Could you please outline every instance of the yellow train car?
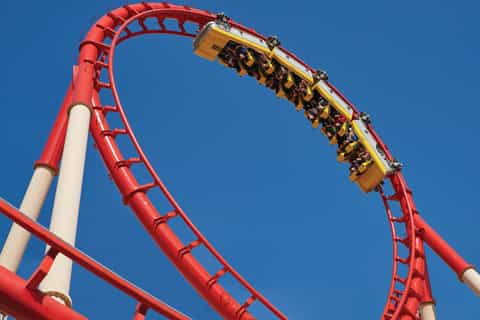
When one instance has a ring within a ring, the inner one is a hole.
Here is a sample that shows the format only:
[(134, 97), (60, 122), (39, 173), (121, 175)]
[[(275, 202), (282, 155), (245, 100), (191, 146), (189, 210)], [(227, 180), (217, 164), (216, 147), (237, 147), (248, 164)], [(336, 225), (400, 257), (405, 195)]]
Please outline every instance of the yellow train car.
[(261, 52), (265, 54), (269, 54), (270, 50), (265, 40), (259, 38), (234, 27), (227, 27), (214, 21), (213, 21), (206, 24), (196, 37), (194, 41), (194, 53), (211, 61), (215, 60), (222, 49), (226, 46), (229, 41), (232, 41), (250, 48), (258, 52)]
[[(329, 138), (331, 144), (339, 144), (348, 129), (354, 133), (356, 145), (369, 155), (368, 159), (355, 166), (354, 170), (351, 169), (350, 180), (358, 184), (362, 191), (367, 192), (371, 191), (384, 180), (386, 176), (395, 170), (373, 137), (366, 123), (362, 120), (354, 119), (354, 111), (346, 101), (340, 96), (323, 80), (313, 73), (299, 61), (278, 46), (261, 38), (232, 26), (225, 22), (212, 21), (206, 24), (194, 40), (194, 53), (211, 61), (217, 60), (227, 66), (236, 68), (239, 75), (252, 74), (251, 68), (257, 68), (255, 76), (258, 82), (275, 90), (277, 96), (287, 99), (293, 102), (298, 112), (317, 98), (325, 99), (328, 103), (314, 120), (310, 119), (314, 128), (318, 127), (321, 122), (325, 124), (332, 113), (343, 116), (345, 122), (339, 128), (337, 133)], [(234, 54), (232, 46), (241, 49), (243, 60), (227, 63), (219, 58), (227, 50), (230, 60)], [(293, 97), (287, 93), (297, 85), (299, 81), (304, 81), (300, 96)], [(348, 162), (352, 151), (347, 151), (337, 158), (340, 162)], [(282, 69), (282, 80), (274, 80), (276, 69)], [(255, 61), (257, 57), (262, 57), (265, 61)], [(328, 136), (324, 127), (320, 129)], [(276, 87), (272, 82), (277, 81)]]
[(395, 170), (383, 151), (381, 149), (377, 142), (372, 135), (366, 124), (363, 120), (353, 120), (351, 123), (353, 129), (359, 141), (371, 156), (373, 162), (368, 170), (360, 175), (355, 174), (350, 176), (351, 180), (356, 182), (364, 192), (372, 191), (386, 176)]

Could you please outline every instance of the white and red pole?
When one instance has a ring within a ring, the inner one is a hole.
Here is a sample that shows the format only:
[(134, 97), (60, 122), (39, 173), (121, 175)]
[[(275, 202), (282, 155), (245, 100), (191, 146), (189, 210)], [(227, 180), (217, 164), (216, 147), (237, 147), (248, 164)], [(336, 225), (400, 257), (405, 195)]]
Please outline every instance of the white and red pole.
[[(69, 114), (67, 130), (57, 186), (50, 225), (50, 231), (58, 236), (68, 243), (74, 246), (76, 235), (79, 209), (87, 144), (90, 119), (91, 114), (89, 107), (83, 104), (76, 104), (71, 107)], [(71, 300), (69, 297), (69, 293), (72, 265), (72, 261), (63, 255), (59, 254), (56, 258), (50, 271), (41, 284), (39, 288), (51, 296), (59, 298), (66, 305), (71, 305)]]
[[(33, 220), (37, 220), (54, 177), (58, 171), (58, 164), (63, 148), (66, 128), (67, 116), (66, 111), (71, 104), (72, 96), (72, 85), (70, 85), (65, 96), (61, 107), (47, 142), (40, 158), (35, 164), (35, 168), (32, 177), (22, 200), (19, 210)], [(31, 235), (17, 224), (13, 224), (5, 242), (0, 257), (0, 265), (13, 272), (17, 272)]]
[(480, 296), (480, 275), (476, 269), (465, 261), (439, 234), (422, 219), (419, 215), (415, 215), (415, 224), (421, 232), (423, 239), (440, 258), (457, 274), (460, 280), (464, 283), (475, 293)]
[[(51, 168), (40, 166), (35, 169), (19, 209), (23, 213), (33, 220), (37, 219), (54, 177), (55, 173)], [(31, 234), (16, 224), (13, 224), (8, 235), (0, 255), (0, 265), (13, 272), (16, 272), (23, 256)]]
[(464, 283), (470, 288), (479, 296), (480, 296), (480, 274), (472, 267), (473, 268), (469, 268), (462, 274), (461, 279), (463, 283)]
[(420, 311), (420, 315), (422, 320), (436, 320), (435, 303), (433, 302), (429, 302), (427, 303), (423, 303), (421, 304), (419, 309)]
[[(76, 237), (81, 194), (91, 114), (90, 105), (92, 90), (93, 66), (85, 61), (76, 69), (72, 99), (72, 103), (68, 111), (68, 119), (64, 147), (55, 196), (50, 226), (50, 231), (74, 247)], [(60, 253), (56, 258), (50, 271), (40, 285), (39, 289), (48, 295), (56, 298), (67, 306), (71, 306), (72, 302), (69, 295), (72, 267), (72, 261)]]

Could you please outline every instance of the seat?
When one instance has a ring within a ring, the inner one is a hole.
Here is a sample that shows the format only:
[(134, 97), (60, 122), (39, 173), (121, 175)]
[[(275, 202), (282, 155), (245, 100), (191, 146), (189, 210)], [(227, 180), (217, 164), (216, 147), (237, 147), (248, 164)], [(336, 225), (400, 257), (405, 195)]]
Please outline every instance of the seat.
[(296, 104), (296, 111), (301, 111), (303, 109), (304, 105), (304, 104), (301, 98), (299, 96)]
[(373, 160), (369, 160), (364, 162), (359, 166), (358, 170), (358, 174), (361, 174), (367, 171), (367, 170), (373, 162)]
[(303, 97), (304, 101), (308, 102), (312, 99), (314, 95), (312, 89), (307, 85), (303, 93)]
[(317, 117), (314, 121), (313, 123), (313, 127), (316, 128), (318, 127), (322, 120), (326, 120), (328, 117), (330, 113), (330, 109), (328, 106), (324, 106), (319, 113)]
[(333, 145), (333, 144), (337, 144), (338, 142), (337, 137), (335, 134), (329, 141), (329, 143)]
[(267, 77), (264, 73), (261, 68), (258, 68), (258, 77), (256, 78), (259, 83), (263, 85), (265, 85), (267, 80)]
[(291, 89), (295, 83), (294, 79), (291, 73), (289, 71), (288, 73), (285, 80), (283, 84), (286, 89)]
[(352, 173), (351, 173), (349, 177), (350, 181), (354, 182), (358, 180), (359, 176), (357, 173), (358, 172), (354, 172)]
[(348, 125), (347, 122), (345, 122), (341, 125), (340, 129), (339, 129), (337, 134), (342, 137), (346, 134), (348, 129)]
[(239, 63), (238, 66), (237, 72), (240, 77), (242, 77), (248, 73), (247, 71), (241, 63)]
[(360, 146), (358, 142), (356, 141), (352, 142), (350, 142), (350, 143), (346, 145), (345, 150), (345, 151), (347, 154), (350, 153)]
[(281, 83), (278, 83), (278, 87), (276, 93), (277, 96), (282, 98), (286, 98), (286, 94)]
[(323, 119), (327, 119), (329, 117), (330, 113), (330, 108), (329, 106), (325, 106), (322, 110), (319, 116), (319, 117)]
[(275, 70), (275, 68), (271, 61), (266, 61), (261, 63), (261, 67), (265, 74), (266, 75), (272, 75)]
[(348, 162), (348, 154), (346, 152), (342, 151), (343, 152), (339, 152), (336, 159), (339, 162)]
[(245, 58), (243, 60), (246, 66), (251, 67), (255, 63), (255, 59), (252, 53), (247, 49), (245, 56)]

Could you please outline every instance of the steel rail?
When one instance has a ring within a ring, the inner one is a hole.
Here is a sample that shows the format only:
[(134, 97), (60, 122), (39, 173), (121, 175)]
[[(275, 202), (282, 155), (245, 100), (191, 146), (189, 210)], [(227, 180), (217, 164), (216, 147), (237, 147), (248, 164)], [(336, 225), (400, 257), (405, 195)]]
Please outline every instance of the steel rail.
[[(384, 194), (383, 188), (379, 188), (378, 192), (380, 193), (386, 211), (390, 226), (392, 238), (393, 254), (393, 258), (392, 277), (386, 304), (384, 309), (382, 318), (383, 320), (398, 319), (404, 320), (417, 319), (416, 311), (420, 303), (420, 296), (416, 295), (410, 296), (413, 278), (416, 270), (415, 265), (418, 255), (423, 256), (423, 247), (416, 251), (417, 241), (413, 216), (412, 204), (408, 204), (407, 206), (401, 205), (403, 215), (399, 217), (394, 216), (388, 201), (397, 201), (407, 203), (407, 193), (403, 184), (396, 184), (392, 182), (395, 193), (388, 197)], [(398, 275), (399, 269), (397, 264), (402, 263), (408, 266), (408, 274), (406, 279), (402, 278)], [(403, 223), (405, 226), (406, 234), (405, 238), (400, 238), (396, 229), (395, 223)], [(404, 258), (399, 256), (398, 244), (399, 242), (406, 246), (409, 251), (408, 257)], [(395, 180), (401, 175), (398, 173), (391, 177), (391, 182)], [(395, 286), (399, 283), (404, 287), (400, 290)], [(422, 270), (417, 276), (423, 276)], [(410, 299), (409, 304), (407, 307), (407, 299)]]
[[(184, 22), (192, 20), (198, 23), (198, 15), (202, 16), (199, 27), (209, 21), (213, 20), (214, 16), (210, 13), (196, 12), (196, 18), (192, 18), (191, 9), (162, 3), (162, 8), (156, 8), (154, 4), (148, 4), (149, 10), (140, 12), (135, 9), (127, 9), (123, 12), (117, 11), (109, 16), (112, 21), (104, 21), (97, 23), (95, 27), (99, 26), (103, 30), (110, 28), (109, 34), (104, 34), (104, 38), (108, 36), (112, 39), (111, 43), (102, 45), (104, 39), (91, 36), (96, 33), (91, 31), (82, 45), (94, 45), (98, 56), (94, 59), (80, 59), (80, 63), (86, 61), (93, 62), (103, 55), (104, 61), (104, 67), (108, 68), (109, 78), (109, 83), (97, 87), (98, 91), (105, 89), (112, 90), (116, 110), (120, 115), (125, 128), (115, 130), (119, 132), (124, 130), (131, 140), (139, 155), (139, 162), (143, 163), (155, 181), (148, 188), (158, 186), (162, 191), (174, 209), (175, 214), (179, 215), (198, 238), (199, 243), (204, 245), (224, 267), (225, 272), (230, 272), (246, 289), (252, 293), (252, 297), (259, 300), (276, 315), (283, 319), (287, 319), (236, 272), (205, 238), (186, 215), (165, 186), (158, 176), (142, 150), (131, 128), (120, 101), (116, 86), (113, 69), (114, 56), (116, 45), (135, 36), (148, 33), (167, 33), (192, 37), (194, 35), (186, 33), (183, 27)], [(410, 245), (407, 246), (411, 252), (415, 252), (415, 228), (413, 223), (411, 205), (405, 200), (406, 205), (402, 206), (404, 213)], [(161, 30), (145, 30), (138, 32), (129, 32), (128, 27), (131, 22), (138, 20), (143, 27), (143, 20), (150, 17), (154, 17), (158, 19)], [(130, 202), (131, 196), (139, 192), (145, 194), (147, 190), (138, 190), (138, 186), (128, 191), (122, 190), (122, 182), (116, 179), (116, 172), (113, 165), (105, 159), (109, 156), (104, 154), (103, 157), (126, 202)], [(224, 309), (218, 308), (209, 293), (202, 290), (195, 281), (186, 277), (197, 289), (214, 307), (219, 313), (232, 319), (238, 316), (238, 312), (242, 308), (237, 306), (234, 315), (226, 313)], [(112, 137), (108, 142), (109, 149), (100, 147), (97, 149), (101, 152), (110, 152), (116, 162), (124, 160), (117, 145)], [(414, 253), (409, 255), (409, 272), (404, 284), (403, 292), (409, 292), (413, 276), (415, 257)], [(385, 319), (395, 319), (404, 313), (403, 306), (410, 297), (406, 294), (402, 294), (401, 300), (398, 304), (393, 315), (384, 314)], [(98, 129), (108, 130), (105, 118), (99, 100), (95, 108)], [(176, 19), (182, 31), (175, 31), (169, 30), (163, 25), (163, 21), (166, 17)], [(352, 103), (347, 100), (334, 86), (328, 83), (329, 87), (347, 102), (358, 116), (359, 112)], [(267, 38), (231, 20), (232, 25), (238, 28), (253, 33), (263, 39)], [(97, 145), (104, 145), (98, 135), (92, 132)], [(395, 185), (401, 189), (395, 191), (403, 197), (406, 193), (402, 189), (403, 185)], [(369, 126), (380, 145), (385, 146), (381, 141), (370, 125)], [(188, 274), (176, 261), (172, 259), (183, 274)], [(131, 180), (134, 176), (129, 171), (127, 180)], [(150, 208), (150, 214), (157, 215), (156, 210)], [(314, 70), (297, 58), (307, 69)], [(151, 236), (159, 238), (156, 234), (150, 230)], [(385, 147), (387, 157), (392, 158)], [(414, 308), (418, 299), (411, 303)], [(87, 56), (81, 51), (81, 57)], [(392, 279), (397, 276), (394, 272)], [(142, 221), (145, 225), (149, 221)], [(249, 316), (245, 312), (241, 315)], [(196, 264), (197, 269), (202, 267)], [(166, 252), (169, 257), (173, 255)], [(110, 23), (107, 28), (105, 23)], [(136, 215), (141, 217), (141, 213)]]

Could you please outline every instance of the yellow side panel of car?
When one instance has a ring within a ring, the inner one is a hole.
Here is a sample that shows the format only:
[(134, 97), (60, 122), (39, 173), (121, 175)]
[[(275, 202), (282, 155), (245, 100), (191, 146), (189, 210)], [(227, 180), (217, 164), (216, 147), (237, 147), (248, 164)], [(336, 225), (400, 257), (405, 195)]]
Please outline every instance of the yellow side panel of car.
[(194, 53), (198, 55), (211, 61), (214, 61), (221, 50), (227, 44), (230, 39), (230, 37), (216, 31), (216, 29), (210, 28), (206, 33), (202, 34), (202, 36), (194, 49)]
[(387, 168), (383, 163), (374, 149), (374, 146), (371, 146), (367, 141), (363, 133), (354, 121), (351, 124), (354, 131), (358, 138), (361, 143), (371, 156), (374, 163), (370, 167), (366, 172), (361, 175), (355, 180), (359, 185), (362, 190), (366, 192), (370, 191), (384, 179), (387, 173)]
[(243, 45), (251, 48), (258, 52), (266, 53), (267, 55), (271, 53), (265, 48), (243, 38), (235, 35), (215, 25), (211, 25), (207, 31), (201, 35), (201, 37), (195, 49), (194, 48), (194, 53), (211, 61), (215, 60), (219, 52), (225, 47), (227, 43), (231, 40)]
[(284, 87), (288, 89), (292, 88), (295, 83), (291, 72), (289, 72), (285, 81), (283, 85), (284, 85)]
[(383, 174), (385, 176), (387, 172), (387, 169), (381, 160), (376, 152), (376, 151), (373, 146), (370, 145), (366, 139), (365, 136), (359, 127), (354, 121), (351, 122), (352, 127), (359, 140), (371, 156), (376, 165), (379, 167)]
[[(383, 170), (375, 163), (373, 163), (366, 172), (357, 177), (354, 181), (358, 184), (362, 191), (367, 192), (371, 191), (383, 180), (385, 175), (384, 174)], [(352, 178), (351, 176), (351, 180), (353, 180)]]

